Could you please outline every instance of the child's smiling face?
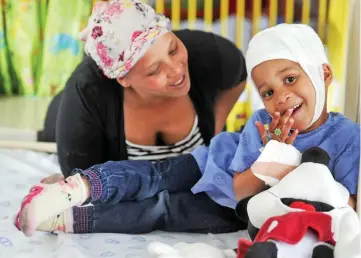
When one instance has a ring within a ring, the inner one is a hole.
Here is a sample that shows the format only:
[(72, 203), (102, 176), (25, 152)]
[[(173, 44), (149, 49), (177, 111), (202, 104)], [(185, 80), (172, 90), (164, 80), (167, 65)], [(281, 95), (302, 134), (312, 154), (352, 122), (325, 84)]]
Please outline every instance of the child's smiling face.
[[(271, 115), (279, 111), (282, 117), (288, 109), (293, 109), (292, 117), (294, 120), (293, 128), (298, 129), (300, 133), (310, 131), (322, 125), (327, 119), (327, 109), (325, 104), (323, 113), (319, 119), (311, 126), (307, 129), (313, 118), (315, 110), (316, 94), (315, 89), (310, 79), (298, 63), (289, 60), (281, 59), (277, 59), (264, 62), (256, 66), (252, 71), (252, 78), (258, 90), (267, 111)], [(328, 65), (324, 65), (325, 80), (326, 90), (332, 79), (332, 73)]]

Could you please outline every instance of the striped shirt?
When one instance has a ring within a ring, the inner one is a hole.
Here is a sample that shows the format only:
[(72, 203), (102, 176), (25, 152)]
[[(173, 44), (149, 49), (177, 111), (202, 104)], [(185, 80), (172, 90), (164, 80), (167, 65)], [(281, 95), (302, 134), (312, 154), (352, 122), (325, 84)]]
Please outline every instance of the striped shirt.
[(126, 140), (127, 150), (129, 160), (148, 160), (153, 162), (166, 159), (170, 157), (174, 157), (183, 154), (189, 153), (194, 150), (197, 146), (203, 145), (204, 141), (200, 132), (198, 124), (198, 117), (196, 116), (192, 129), (186, 138), (174, 144), (167, 145), (161, 146), (148, 146), (135, 144), (130, 142)]

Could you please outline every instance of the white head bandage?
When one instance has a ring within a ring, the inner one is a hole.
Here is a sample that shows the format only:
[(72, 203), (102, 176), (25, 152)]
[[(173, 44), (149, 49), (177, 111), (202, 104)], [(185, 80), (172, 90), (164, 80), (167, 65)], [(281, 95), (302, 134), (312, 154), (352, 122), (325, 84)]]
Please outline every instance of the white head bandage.
[(246, 56), (247, 71), (250, 76), (254, 67), (266, 61), (278, 59), (285, 59), (299, 63), (301, 67), (309, 77), (315, 89), (316, 95), (314, 114), (313, 118), (309, 126), (318, 120), (322, 113), (325, 102), (325, 89), (323, 64), (329, 64), (326, 52), (321, 40), (314, 30), (309, 26), (301, 24), (281, 24), (262, 31), (255, 35), (250, 42)]

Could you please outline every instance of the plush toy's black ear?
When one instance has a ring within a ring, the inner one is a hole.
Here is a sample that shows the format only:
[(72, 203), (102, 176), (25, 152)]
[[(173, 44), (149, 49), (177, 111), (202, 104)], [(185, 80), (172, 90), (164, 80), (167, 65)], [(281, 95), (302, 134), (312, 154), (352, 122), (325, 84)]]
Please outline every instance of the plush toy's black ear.
[(237, 203), (235, 210), (236, 215), (240, 221), (241, 221), (246, 224), (248, 223), (249, 219), (247, 211), (247, 207), (248, 201), (254, 196), (251, 196), (244, 199), (243, 199)]
[(319, 245), (313, 249), (312, 258), (334, 258), (334, 250), (330, 247), (326, 245)]
[(328, 166), (330, 159), (330, 157), (328, 153), (324, 150), (318, 147), (313, 147), (311, 148), (306, 150), (302, 155), (301, 163), (310, 162), (322, 164), (326, 166)]
[[(238, 219), (246, 224), (247, 224), (249, 220), (249, 216), (247, 212), (247, 207), (249, 200), (255, 195), (251, 196), (250, 196), (243, 199), (238, 202), (235, 209), (236, 217), (237, 215)], [(270, 188), (269, 186), (265, 186), (264, 191)]]
[(277, 258), (278, 256), (278, 250), (276, 244), (273, 242), (256, 242), (258, 243), (254, 243), (249, 249), (245, 256), (245, 258)]
[(250, 238), (253, 242), (259, 232), (260, 229), (254, 226), (251, 222), (250, 220), (248, 223), (248, 225), (247, 230)]

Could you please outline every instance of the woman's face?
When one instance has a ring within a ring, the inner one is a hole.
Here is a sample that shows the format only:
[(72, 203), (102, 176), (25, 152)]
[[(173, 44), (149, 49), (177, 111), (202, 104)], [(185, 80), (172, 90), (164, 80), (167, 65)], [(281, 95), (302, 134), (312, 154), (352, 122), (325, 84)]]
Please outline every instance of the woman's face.
[(124, 87), (131, 87), (137, 94), (146, 99), (153, 97), (178, 97), (188, 94), (190, 87), (190, 81), (188, 67), (188, 54), (184, 45), (173, 32), (168, 32), (159, 38), (155, 43), (137, 63), (125, 77), (117, 80)]

